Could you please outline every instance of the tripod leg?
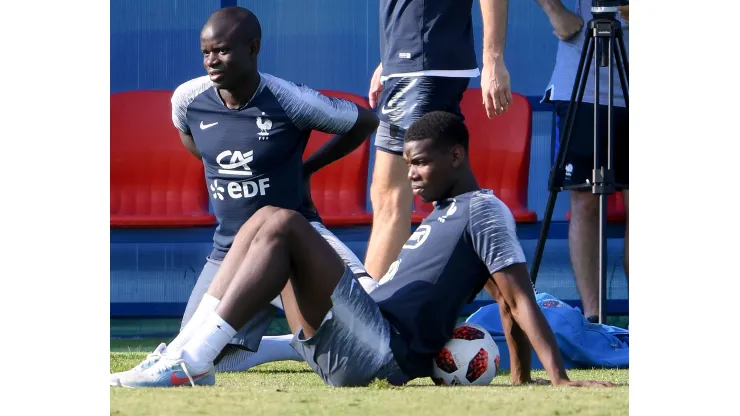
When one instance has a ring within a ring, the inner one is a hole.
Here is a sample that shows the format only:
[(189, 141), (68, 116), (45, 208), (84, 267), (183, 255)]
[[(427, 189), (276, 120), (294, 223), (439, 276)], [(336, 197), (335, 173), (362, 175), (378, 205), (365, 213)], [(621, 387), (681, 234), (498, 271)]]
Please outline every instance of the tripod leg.
[(620, 29), (616, 34), (616, 38), (617, 40), (616, 45), (618, 52), (614, 54), (620, 83), (624, 98), (625, 102), (625, 107), (629, 109), (628, 98), (627, 71), (626, 67), (628, 64), (626, 60), (622, 36), (622, 32)]
[(626, 51), (623, 39), (623, 32), (621, 28), (619, 28), (616, 34), (618, 46), (619, 46), (619, 54), (624, 65), (623, 68), (625, 79), (628, 82), (628, 62), (627, 51)]
[(596, 150), (599, 143), (598, 130), (595, 136), (594, 173), (594, 190), (599, 196), (599, 296), (599, 323), (605, 324), (606, 320), (607, 304), (607, 237), (606, 237), (608, 197), (613, 191), (612, 171), (613, 163), (613, 88), (614, 82), (612, 61), (611, 57), (615, 55), (615, 47), (614, 30), (612, 36), (608, 38), (608, 91), (607, 114), (607, 130), (606, 169), (604, 169), (602, 154)]
[(535, 251), (530, 277), (535, 285), (554, 209), (557, 198), (557, 194), (562, 186), (562, 179), (574, 121), (585, 90), (588, 71), (592, 62), (593, 38), (587, 34), (581, 54), (567, 114), (564, 128), (560, 137), (560, 145), (555, 165), (551, 169), (548, 187), (550, 191), (543, 220), (542, 226)]

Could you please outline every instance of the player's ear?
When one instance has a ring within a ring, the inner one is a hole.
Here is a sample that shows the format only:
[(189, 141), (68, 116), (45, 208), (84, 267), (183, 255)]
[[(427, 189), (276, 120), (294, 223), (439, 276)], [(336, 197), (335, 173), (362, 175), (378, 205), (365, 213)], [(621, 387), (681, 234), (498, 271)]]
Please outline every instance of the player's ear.
[(261, 39), (252, 39), (249, 44), (250, 48), (250, 57), (254, 59), (255, 57), (256, 59), (260, 51), (261, 45)]
[(466, 156), (466, 152), (462, 145), (457, 144), (452, 147), (451, 150), (453, 167), (457, 168), (462, 164)]

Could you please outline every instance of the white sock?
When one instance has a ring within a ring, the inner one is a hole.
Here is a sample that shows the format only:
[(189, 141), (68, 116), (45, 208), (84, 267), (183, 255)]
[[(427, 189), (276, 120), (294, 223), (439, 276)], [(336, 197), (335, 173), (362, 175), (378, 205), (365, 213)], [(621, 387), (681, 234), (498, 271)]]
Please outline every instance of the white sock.
[(274, 306), (280, 308), (278, 309), (284, 310), (284, 308), (281, 301), (281, 297), (278, 295), (276, 298), (271, 301), (270, 300), (270, 304)]
[(288, 334), (279, 336), (264, 336), (261, 341), (259, 348), (257, 352), (251, 352), (243, 350), (238, 350), (223, 357), (216, 367), (216, 370), (220, 372), (228, 372), (245, 371), (259, 365), (270, 362), (290, 360), (297, 361), (303, 361), (303, 359), (293, 348), (290, 343), (294, 335)]
[(288, 360), (303, 361), (303, 359), (290, 344), (293, 337), (292, 333), (287, 335), (275, 336), (264, 336), (261, 341), (258, 351), (250, 358), (253, 366), (263, 364), (268, 362)]
[(245, 371), (259, 365), (270, 362), (290, 360), (297, 361), (303, 361), (303, 359), (290, 344), (293, 337), (292, 334), (277, 336), (264, 336), (261, 341), (258, 351), (253, 353), (241, 350), (233, 354), (226, 355), (217, 366), (217, 371)]
[(212, 363), (226, 345), (230, 342), (237, 332), (214, 311), (210, 314), (206, 320), (194, 333), (191, 338), (182, 348), (182, 358), (189, 364), (198, 369), (203, 369)]
[(210, 314), (214, 312), (220, 303), (220, 300), (207, 293), (203, 297), (192, 317), (172, 342), (167, 345), (167, 352), (177, 353), (191, 338), (195, 332), (206, 320)]

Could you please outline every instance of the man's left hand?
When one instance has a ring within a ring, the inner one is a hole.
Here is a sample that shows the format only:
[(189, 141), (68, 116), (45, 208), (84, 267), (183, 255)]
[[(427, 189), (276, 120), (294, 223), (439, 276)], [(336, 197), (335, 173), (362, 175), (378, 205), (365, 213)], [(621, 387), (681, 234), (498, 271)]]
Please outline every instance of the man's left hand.
[(494, 115), (499, 115), (508, 110), (508, 106), (512, 103), (512, 97), (509, 73), (504, 63), (503, 58), (493, 59), (490, 63), (484, 64), (481, 76), (481, 87), (483, 103), (485, 105), (487, 116), (492, 119)]

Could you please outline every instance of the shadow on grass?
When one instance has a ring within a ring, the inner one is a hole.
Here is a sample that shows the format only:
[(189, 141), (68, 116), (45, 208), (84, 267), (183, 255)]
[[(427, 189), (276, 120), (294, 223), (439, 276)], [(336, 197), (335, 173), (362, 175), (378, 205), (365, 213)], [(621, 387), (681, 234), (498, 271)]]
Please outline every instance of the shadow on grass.
[[(272, 374), (297, 374), (308, 373), (315, 374), (311, 369), (283, 369), (265, 368), (261, 369), (257, 367), (256, 368), (252, 368), (247, 371), (247, 373)], [(241, 372), (228, 372), (233, 374), (236, 373), (243, 373)]]
[[(539, 387), (551, 388), (552, 387), (560, 387), (562, 386), (542, 385), (532, 384), (522, 385), (500, 384), (491, 384), (487, 385), (461, 385), (457, 386), (431, 385), (407, 385), (395, 388), (451, 388), (460, 387), (480, 389), (501, 388), (516, 388)], [(592, 389), (597, 388), (602, 389), (622, 387), (627, 387), (630, 385), (626, 383), (615, 383), (615, 387), (603, 387), (599, 386), (593, 387), (568, 387), (575, 389)], [(567, 387), (566, 385), (561, 387)]]

